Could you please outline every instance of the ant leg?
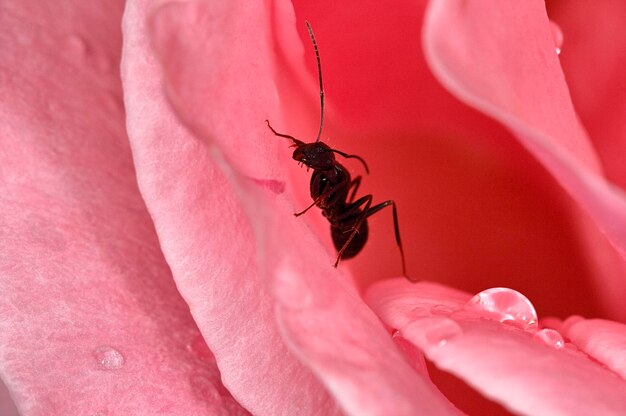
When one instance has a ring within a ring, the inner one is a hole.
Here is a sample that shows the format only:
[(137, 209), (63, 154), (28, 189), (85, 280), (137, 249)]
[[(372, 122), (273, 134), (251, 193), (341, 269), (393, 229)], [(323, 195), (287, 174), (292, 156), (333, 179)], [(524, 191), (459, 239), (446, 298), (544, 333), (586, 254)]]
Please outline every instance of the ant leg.
[(303, 142), (297, 139), (292, 136), (280, 133), (277, 132), (270, 124), (269, 120), (265, 120), (269, 128), (273, 133), (274, 135), (292, 140), (296, 146), (304, 144)]
[(297, 217), (302, 215), (317, 204), (321, 197), (316, 199), (315, 199), (311, 205), (309, 206), (304, 210), (298, 213), (293, 213), (295, 214), (293, 215)]
[[(341, 182), (341, 183), (333, 187), (330, 186), (325, 189), (323, 193), (318, 196), (313, 202), (313, 203), (304, 210), (298, 213), (293, 214), (297, 217), (305, 213), (314, 206), (316, 206), (319, 202), (324, 200), (329, 197), (332, 193), (336, 191), (338, 187), (342, 187), (346, 185), (346, 182)], [(357, 188), (360, 181), (360, 177), (351, 182), (349, 186), (352, 186), (355, 181), (356, 183), (358, 179)]]
[(372, 201), (373, 195), (366, 195), (355, 202), (351, 204), (347, 211), (340, 217), (347, 217), (355, 211), (360, 211), (360, 206), (365, 204), (364, 208), (360, 213), (351, 232), (351, 234), (343, 246), (339, 251), (334, 267), (338, 267), (337, 266), (342, 255), (358, 232), (363, 222), (366, 218)]
[(378, 212), (384, 208), (390, 205), (392, 205), (395, 236), (396, 242), (401, 254), (402, 266), (403, 275), (408, 278), (406, 271), (405, 258), (402, 244), (400, 235), (397, 211), (395, 202), (392, 200), (388, 200), (365, 210), (365, 217), (369, 217)]
[(356, 177), (351, 182), (348, 189), (353, 188), (348, 199), (348, 203), (352, 203), (354, 199), (356, 193), (360, 185), (362, 177), (360, 175)]

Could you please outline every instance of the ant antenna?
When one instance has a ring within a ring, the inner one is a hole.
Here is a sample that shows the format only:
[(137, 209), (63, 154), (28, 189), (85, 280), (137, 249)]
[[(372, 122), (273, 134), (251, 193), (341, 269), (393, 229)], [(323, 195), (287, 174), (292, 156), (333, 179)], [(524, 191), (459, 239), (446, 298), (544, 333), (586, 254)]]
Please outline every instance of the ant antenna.
[(324, 96), (322, 78), (321, 63), (317, 44), (311, 27), (308, 21), (305, 21), (309, 36), (313, 44), (317, 62), (318, 74), (320, 93), (321, 113), (320, 126), (316, 141), (317, 143), (320, 139), (322, 132), (324, 120)]

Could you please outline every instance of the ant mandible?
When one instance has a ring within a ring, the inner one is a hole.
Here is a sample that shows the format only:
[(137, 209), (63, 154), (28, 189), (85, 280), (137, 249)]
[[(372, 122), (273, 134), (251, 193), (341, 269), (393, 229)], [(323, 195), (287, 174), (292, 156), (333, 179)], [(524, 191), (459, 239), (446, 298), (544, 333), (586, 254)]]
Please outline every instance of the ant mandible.
[(290, 135), (279, 133), (271, 126), (269, 121), (265, 120), (270, 130), (277, 136), (289, 139), (293, 142), (291, 147), (295, 147), (293, 154), (293, 159), (313, 170), (310, 185), (310, 194), (314, 202), (303, 211), (293, 215), (299, 216), (305, 213), (314, 206), (318, 206), (330, 223), (332, 239), (338, 254), (333, 267), (337, 267), (340, 259), (349, 259), (357, 255), (363, 248), (368, 238), (368, 229), (367, 218), (388, 206), (392, 206), (395, 237), (401, 255), (403, 276), (406, 276), (406, 270), (404, 254), (399, 231), (397, 209), (394, 201), (390, 200), (371, 206), (373, 197), (370, 193), (354, 201), (354, 198), (362, 179), (360, 175), (352, 179), (350, 174), (345, 167), (336, 161), (335, 153), (345, 158), (353, 158), (359, 160), (363, 165), (367, 174), (370, 172), (365, 161), (359, 156), (345, 153), (329, 146), (320, 140), (324, 121), (324, 98), (321, 65), (317, 44), (311, 26), (307, 20), (306, 25), (316, 55), (320, 93), (321, 118), (319, 130), (315, 142), (305, 143)]

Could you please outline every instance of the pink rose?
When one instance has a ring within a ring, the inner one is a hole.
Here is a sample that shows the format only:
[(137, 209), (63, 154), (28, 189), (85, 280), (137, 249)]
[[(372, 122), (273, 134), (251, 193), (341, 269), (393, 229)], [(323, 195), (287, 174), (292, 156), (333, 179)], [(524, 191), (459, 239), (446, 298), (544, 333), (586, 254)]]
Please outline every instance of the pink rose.
[[(435, 0), (424, 2), (337, 4), (331, 2), (151, 1), (48, 3), (36, 0), (7, 1), (0, 5), (0, 83), (2, 102), (0, 285), (0, 376), (21, 415), (337, 415), (576, 414), (624, 414), (626, 410), (625, 306), (626, 178), (621, 150), (626, 144), (622, 98), (625, 6), (606, 0), (589, 10), (578, 4), (557, 4), (547, 10), (565, 36), (560, 56), (543, 2)], [(361, 255), (334, 268), (328, 225), (318, 211), (296, 218), (291, 214), (309, 205), (308, 176), (290, 157), (289, 141), (273, 136), (263, 121), (269, 118), (276, 129), (307, 141), (315, 137), (319, 115), (314, 56), (303, 21), (310, 20), (319, 42), (328, 107), (323, 140), (333, 147), (365, 157), (371, 170), (359, 192), (397, 201), (409, 273), (419, 284), (396, 277), (401, 269), (389, 212), (372, 216), (370, 240)], [(533, 302), (509, 290), (471, 297), (489, 287), (513, 287)], [(1, 388), (0, 415), (16, 413)]]

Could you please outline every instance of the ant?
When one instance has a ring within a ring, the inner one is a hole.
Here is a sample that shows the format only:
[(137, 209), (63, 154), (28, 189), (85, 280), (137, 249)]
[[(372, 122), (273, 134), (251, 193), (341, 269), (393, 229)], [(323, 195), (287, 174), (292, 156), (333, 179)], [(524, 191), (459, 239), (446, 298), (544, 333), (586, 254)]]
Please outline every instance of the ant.
[(350, 259), (357, 255), (363, 248), (368, 238), (368, 229), (367, 218), (388, 206), (392, 207), (396, 243), (400, 251), (403, 275), (406, 276), (406, 270), (404, 254), (400, 236), (396, 205), (394, 201), (390, 200), (371, 206), (373, 197), (370, 193), (354, 201), (354, 198), (362, 179), (360, 175), (352, 179), (350, 174), (345, 167), (336, 161), (335, 153), (347, 159), (352, 157), (362, 163), (368, 175), (369, 170), (365, 160), (356, 155), (348, 154), (332, 148), (320, 140), (324, 122), (324, 97), (320, 57), (317, 44), (310, 24), (306, 20), (306, 26), (316, 54), (320, 94), (321, 117), (319, 130), (315, 142), (305, 143), (290, 135), (279, 133), (271, 126), (269, 121), (265, 120), (269, 128), (274, 135), (289, 139), (294, 143), (290, 146), (295, 148), (293, 155), (293, 159), (313, 170), (310, 185), (310, 194), (314, 202), (303, 211), (293, 215), (301, 216), (314, 206), (318, 206), (330, 223), (332, 239), (338, 254), (333, 267), (337, 267), (340, 259)]

